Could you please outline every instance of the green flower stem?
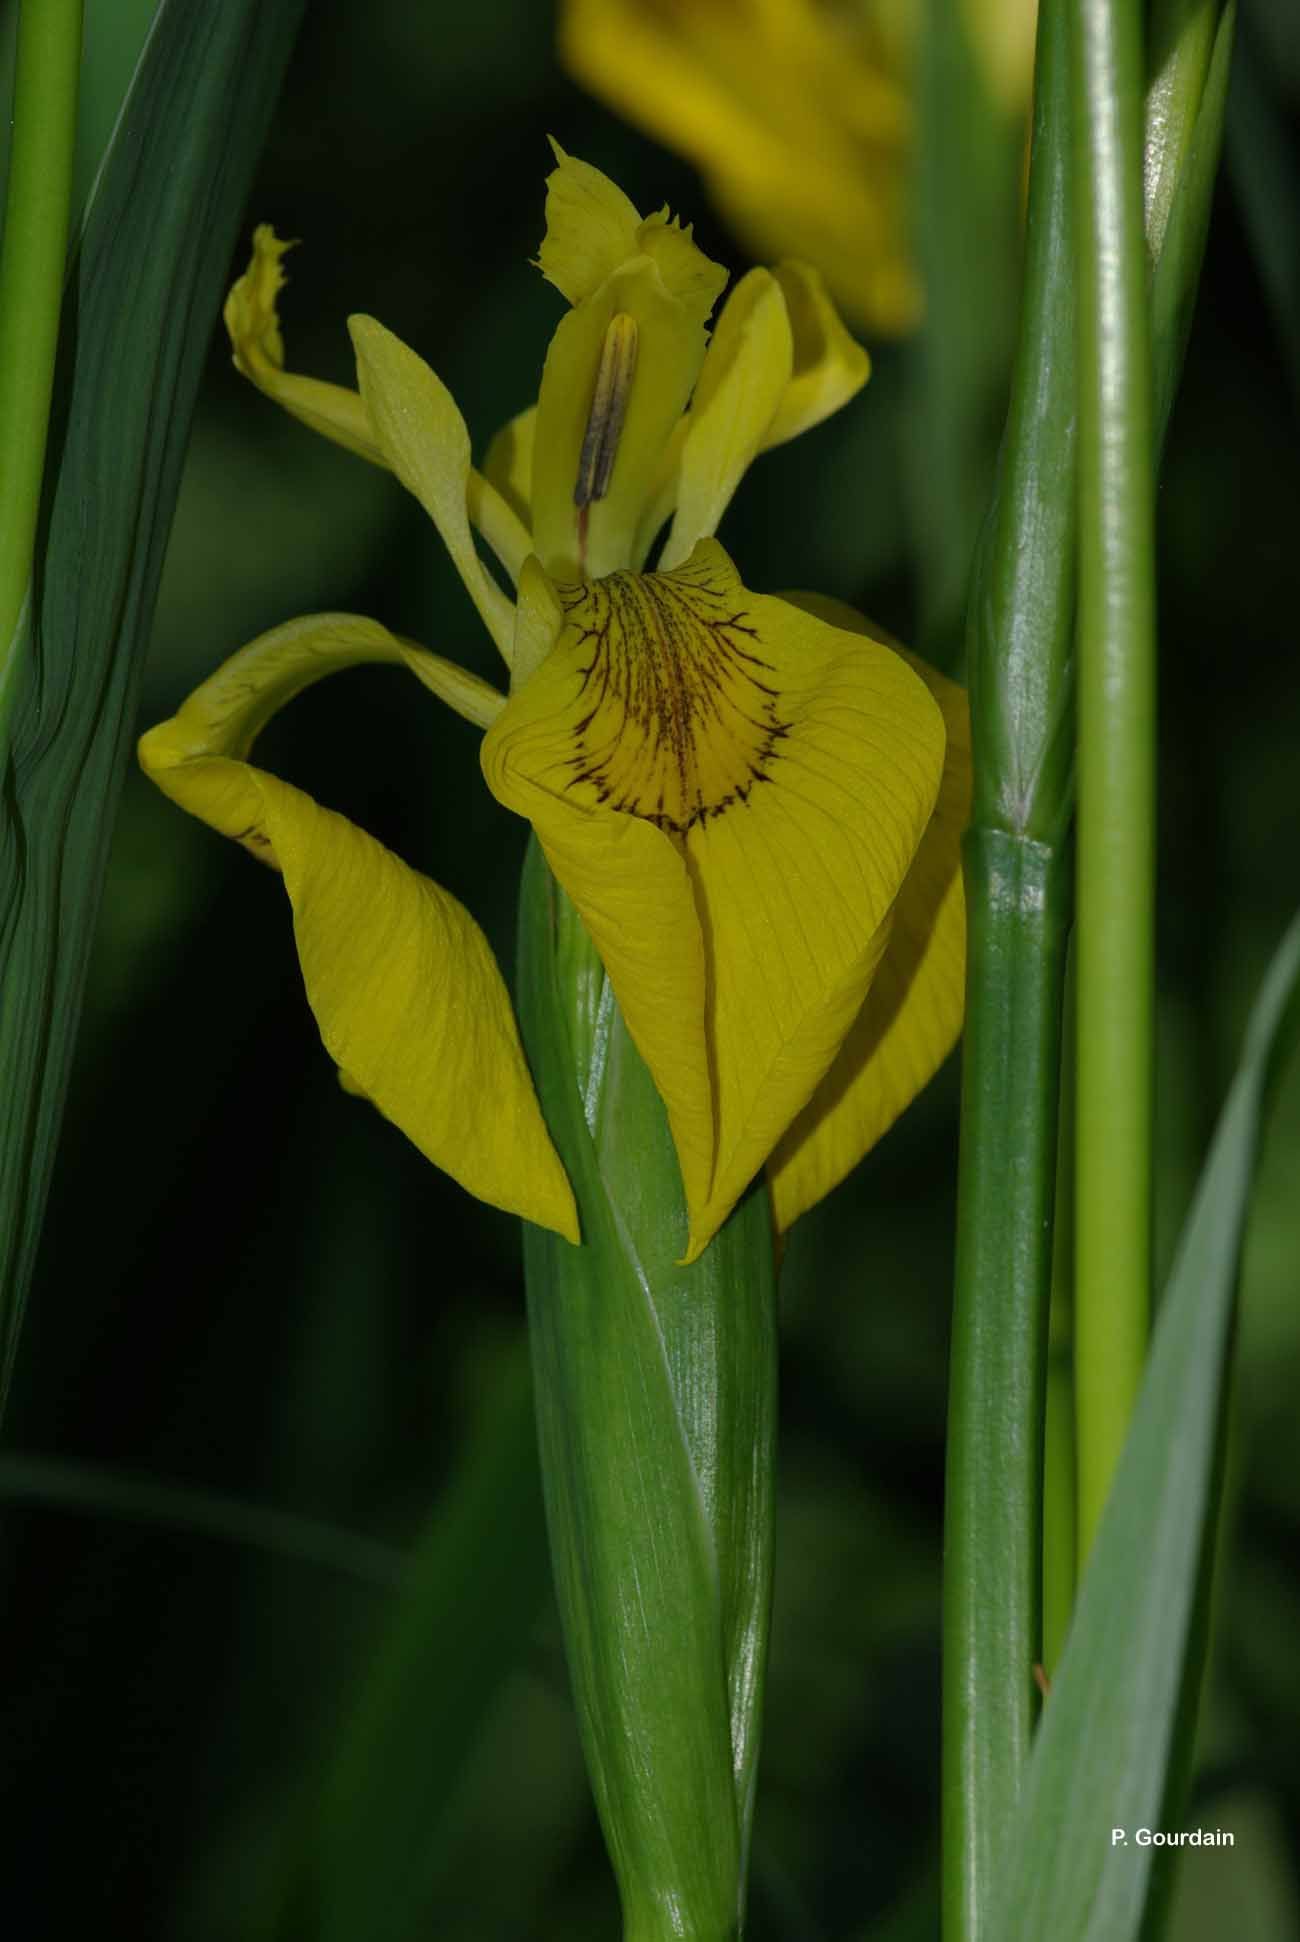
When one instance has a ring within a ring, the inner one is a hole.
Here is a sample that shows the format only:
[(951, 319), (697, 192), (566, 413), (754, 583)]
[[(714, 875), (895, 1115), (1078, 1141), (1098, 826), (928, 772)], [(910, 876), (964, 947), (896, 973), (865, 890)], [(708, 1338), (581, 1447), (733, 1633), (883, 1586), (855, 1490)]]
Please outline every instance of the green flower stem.
[(0, 270), (0, 717), (4, 708), (10, 650), (30, 578), (44, 464), (70, 218), (82, 25), (82, 0), (22, 0), (18, 25), (13, 133)]
[(583, 1245), (527, 1227), (525, 1260), (543, 1481), (555, 1579), (580, 1729), (596, 1803), (621, 1891), (627, 1942), (730, 1942), (741, 1933), (771, 1591), (776, 1355), (774, 1247), (766, 1186), (757, 1183), (698, 1262), (681, 1268), (687, 1228), (676, 1158), (659, 1095), (629, 1038), (590, 940), (532, 844), (521, 890), (520, 1014), (534, 1077), (579, 1206)]
[(1044, 0), (1041, 12), (1023, 316), (997, 491), (977, 564), (968, 631), (976, 794), (965, 856), (969, 949), (948, 1447), (944, 1578), (943, 1875), (944, 1934), (952, 1942), (992, 1942), (987, 1924), (999, 1848), (1017, 1799), (1035, 1716), (1034, 1664), (1040, 1659), (1042, 1491), (1041, 1453), (1056, 1140), (1062, 970), (1069, 898), (1068, 833), (1072, 794), (1074, 351), (1072, 216), (1067, 169), (1068, 84), (1064, 0)]
[[(1002, 1833), (1019, 1794), (1034, 1714), (1033, 1662), (1053, 1657), (1068, 1619), (1073, 1582), (1074, 1442), (1063, 1393), (1069, 1350), (1057, 1312), (1055, 1405), (1049, 1405), (1046, 1497), (1042, 1473), (1058, 1087), (1063, 928), (1068, 920), (1068, 839), (1073, 806), (1076, 507), (1076, 202), (1072, 177), (1070, 27), (1079, 0), (1042, 0), (1021, 331), (999, 477), (973, 584), (968, 635), (976, 789), (965, 863), (970, 936), (948, 1455), (944, 1638), (944, 1929), (951, 1942), (987, 1937)], [(1152, 343), (1161, 430), (1173, 397), (1199, 272), (1222, 128), (1231, 5), (1208, 38), (1198, 9), (1162, 0), (1153, 9), (1165, 91), (1148, 113), (1147, 179), (1162, 231), (1152, 249)], [(1040, 1629), (1043, 1525), (1050, 1590)]]
[(1079, 602), (1078, 1005), (1075, 1348), (1080, 1555), (1086, 1559), (1122, 1448), (1145, 1357), (1150, 1312), (1155, 848), (1155, 661), (1153, 456), (1146, 250), (1143, 222), (1143, 78), (1139, 10), (1134, 0), (1073, 0), (1072, 20), (1079, 309)]

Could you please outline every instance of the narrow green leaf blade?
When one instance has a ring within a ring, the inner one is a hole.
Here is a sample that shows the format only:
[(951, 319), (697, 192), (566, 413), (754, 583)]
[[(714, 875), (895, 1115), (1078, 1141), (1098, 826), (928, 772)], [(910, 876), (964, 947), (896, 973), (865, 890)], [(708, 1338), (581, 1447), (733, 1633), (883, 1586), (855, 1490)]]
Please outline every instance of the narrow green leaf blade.
[(164, 0), (94, 193), (68, 287), (33, 588), (8, 664), (8, 734), (0, 809), (0, 1406), (8, 1387), (56, 1145), (113, 817), (133, 727), (137, 687), (200, 374), (243, 207), (302, 9), (302, 0)]
[(1154, 1849), (1139, 1844), (1138, 1829), (1158, 1829), (1207, 1510), (1240, 1244), (1276, 1042), (1300, 981), (1300, 918), (1278, 948), (1254, 1009), (1244, 1050), (1189, 1217), (1161, 1309), (1142, 1390), (1110, 1498), (1101, 1522), (1059, 1672), (1045, 1709), (1009, 1844), (999, 1913), (989, 1932), (1004, 1942), (1130, 1942), (1139, 1933)]

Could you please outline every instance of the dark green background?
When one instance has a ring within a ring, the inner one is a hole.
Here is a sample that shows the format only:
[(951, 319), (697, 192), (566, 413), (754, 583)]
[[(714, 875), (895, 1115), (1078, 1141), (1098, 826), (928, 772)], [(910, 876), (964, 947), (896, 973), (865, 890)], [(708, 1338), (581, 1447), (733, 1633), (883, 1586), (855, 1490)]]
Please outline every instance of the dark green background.
[[(581, 1773), (545, 1566), (521, 1379), (520, 1241), (513, 1221), (473, 1203), (336, 1083), (303, 1000), (281, 887), (131, 775), (123, 800), (67, 1128), (6, 1436), (0, 1869), (24, 1941), (116, 1928), (189, 1942), (328, 1935), (342, 1905), (370, 1910), (353, 1937), (604, 1938), (616, 1933), (613, 1896)], [(901, 1940), (935, 1933), (941, 1479), (957, 1082), (951, 1066), (849, 1182), (796, 1230), (786, 1260), (778, 1591), (754, 1870), (755, 1937)], [(1300, 500), (1297, 302), (1300, 52), (1265, 0), (1245, 17), (1283, 168), (1264, 172), (1256, 101), (1223, 186), (1161, 493), (1160, 1236), (1166, 1258), (1223, 1091), (1254, 982), (1300, 890)], [(643, 209), (670, 201), (714, 257), (745, 267), (688, 168), (615, 122), (556, 71), (550, 8), (516, 0), (463, 8), (315, 0), (248, 216), (302, 238), (283, 312), (292, 365), (347, 380), (346, 313), (370, 310), (426, 356), (458, 397), (480, 454), (499, 422), (531, 400), (560, 299), (527, 263), (540, 241), (547, 132), (612, 172)], [(1176, 1918), (1176, 1942), (1296, 1935), (1300, 1831), (1300, 1467), (1294, 1400), (1300, 1380), (1300, 1089), (1291, 1076), (1265, 1158), (1247, 1251), (1225, 1576), (1197, 1815), (1238, 1832), (1236, 1851), (1202, 1858)], [(494, 654), (419, 509), (380, 473), (313, 440), (240, 381), (216, 332), (156, 625), (142, 726), (162, 717), (225, 655), (265, 626), (313, 608), (366, 612), (491, 676)], [(722, 533), (752, 586), (810, 586), (855, 600), (905, 638), (949, 642), (915, 566), (937, 543), (926, 463), (927, 364), (912, 349), (873, 345), (874, 381), (840, 418), (754, 468)], [(480, 784), (475, 734), (399, 673), (351, 673), (303, 698), (263, 739), (265, 762), (363, 824), (468, 903), (509, 965), (522, 830)], [(270, 1532), (278, 1549), (195, 1532), (214, 1495), (321, 1521), (365, 1540), (326, 1564), (283, 1554), (309, 1531)], [(91, 0), (91, 109), (111, 99), (141, 5)], [(365, 1670), (397, 1695), (341, 1776), (332, 1763)], [(122, 1477), (201, 1495), (160, 1527)], [(998, 423), (976, 415), (969, 463), (988, 474)], [(391, 1574), (419, 1546), (400, 1639)], [(82, 1467), (75, 1477), (22, 1469), (24, 1454)], [(980, 276), (1011, 274), (993, 250)]]

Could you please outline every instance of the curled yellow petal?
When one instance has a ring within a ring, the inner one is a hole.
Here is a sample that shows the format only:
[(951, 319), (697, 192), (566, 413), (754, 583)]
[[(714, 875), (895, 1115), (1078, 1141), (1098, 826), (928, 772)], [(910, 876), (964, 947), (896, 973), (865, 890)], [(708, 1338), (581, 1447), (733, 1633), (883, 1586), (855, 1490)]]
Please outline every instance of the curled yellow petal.
[(270, 224), (255, 228), (250, 266), (231, 288), (223, 312), (236, 368), (265, 394), (313, 430), (377, 465), (386, 465), (360, 395), (347, 388), (285, 371), (283, 340), (278, 317), (278, 296), (286, 280), (281, 259), (294, 244), (278, 238)]
[[(965, 917), (960, 851), (970, 812), (971, 768), (969, 710), (965, 691), (910, 654), (903, 654), (942, 709), (947, 736), (944, 771), (935, 807), (896, 903), (888, 946), (870, 991), (837, 1056), (806, 1107), (781, 1139), (768, 1164), (776, 1222), (781, 1232), (846, 1176), (933, 1076), (958, 1039), (964, 1009)], [(842, 603), (802, 593), (789, 598), (842, 628), (867, 634), (867, 622)]]
[(943, 719), (925, 687), (894, 652), (745, 589), (720, 546), (705, 540), (684, 566), (666, 574), (624, 575), (561, 590), (567, 625), (534, 679), (513, 696), (483, 743), (484, 772), (497, 797), (532, 820), (555, 872), (582, 914), (605, 963), (631, 1033), (667, 1104), (690, 1214), (689, 1259), (700, 1252), (824, 1076), (862, 1005), (887, 940), (892, 908), (932, 811), (943, 762)]
[(141, 766), (169, 797), (279, 870), (289, 896), (306, 992), (327, 1049), (353, 1090), (364, 1094), (430, 1159), (477, 1196), (577, 1240), (577, 1217), (568, 1182), (541, 1117), (503, 981), (484, 935), (459, 903), (347, 820), (245, 760), (257, 732), (290, 695), (331, 670), (361, 660), (405, 660), (382, 630), (347, 616), (325, 616), (262, 637), (193, 694), (175, 717), (142, 737)]
[(846, 330), (818, 272), (802, 262), (788, 261), (778, 264), (773, 272), (784, 295), (793, 339), (792, 375), (763, 440), (763, 449), (770, 449), (808, 430), (843, 407), (866, 383), (871, 367), (867, 353)]
[(424, 361), (372, 317), (356, 316), (349, 319), (362, 396), (386, 463), (429, 514), (465, 586), (504, 659), (509, 663), (513, 630), (513, 604), (489, 574), (474, 545), (469, 510), (471, 468), (469, 431), (449, 392)]

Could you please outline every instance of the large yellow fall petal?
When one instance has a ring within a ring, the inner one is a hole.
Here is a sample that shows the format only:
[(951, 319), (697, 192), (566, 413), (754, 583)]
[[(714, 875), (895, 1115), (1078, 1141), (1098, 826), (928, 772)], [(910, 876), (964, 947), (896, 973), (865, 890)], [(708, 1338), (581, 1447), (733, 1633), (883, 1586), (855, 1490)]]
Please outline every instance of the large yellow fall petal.
[(365, 660), (406, 662), (402, 645), (375, 624), (346, 616), (319, 616), (278, 629), (245, 649), (190, 697), (175, 717), (142, 737), (139, 756), (146, 772), (173, 800), (280, 871), (290, 899), (306, 992), (326, 1047), (353, 1089), (363, 1092), (431, 1160), (479, 1197), (577, 1240), (579, 1232), (571, 1191), (540, 1114), (504, 984), (484, 935), (459, 903), (350, 822), (244, 760), (259, 729), (290, 696), (334, 669)]
[[(896, 904), (888, 946), (870, 991), (837, 1056), (806, 1107), (780, 1140), (768, 1164), (776, 1221), (781, 1232), (843, 1179), (923, 1088), (952, 1049), (960, 1030), (964, 1007), (965, 916), (960, 857), (961, 840), (969, 820), (971, 777), (969, 710), (965, 691), (910, 654), (905, 656), (942, 708), (947, 734), (944, 774), (935, 808)], [(838, 626), (867, 635), (867, 622), (841, 602), (802, 593), (789, 598)]]
[(632, 1034), (664, 1097), (678, 1150), (690, 1218), (689, 1259), (699, 1253), (823, 1077), (861, 1006), (885, 944), (892, 908), (932, 811), (943, 763), (943, 719), (925, 687), (894, 652), (745, 589), (720, 545), (705, 540), (686, 565), (669, 574), (621, 575), (561, 591), (567, 618), (561, 638), (534, 678), (512, 698), (483, 743), (484, 773), (497, 796), (532, 820), (555, 871), (593, 933)]
[[(471, 469), (469, 433), (450, 393), (422, 359), (373, 318), (358, 315), (349, 319), (362, 397), (385, 461), (428, 512), (480, 615), (508, 664), (513, 636), (513, 605), (488, 572), (473, 543), (469, 504)], [(518, 524), (502, 502), (502, 523)], [(486, 481), (479, 480), (480, 497), (494, 491)]]

